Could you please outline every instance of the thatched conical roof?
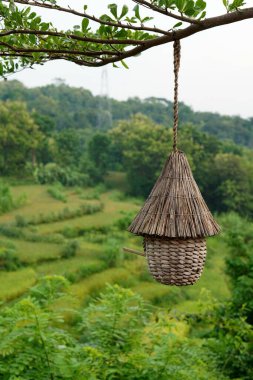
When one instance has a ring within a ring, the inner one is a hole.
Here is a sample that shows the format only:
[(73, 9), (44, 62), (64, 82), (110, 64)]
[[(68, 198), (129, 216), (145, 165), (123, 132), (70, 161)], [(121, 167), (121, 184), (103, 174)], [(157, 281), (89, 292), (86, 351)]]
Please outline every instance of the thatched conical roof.
[(162, 172), (144, 205), (127, 230), (133, 233), (144, 236), (148, 235), (171, 238), (192, 238), (205, 237), (215, 235), (220, 232), (220, 228), (214, 219), (206, 204), (194, 179), (187, 158), (183, 152), (177, 151), (171, 153), (166, 162)]

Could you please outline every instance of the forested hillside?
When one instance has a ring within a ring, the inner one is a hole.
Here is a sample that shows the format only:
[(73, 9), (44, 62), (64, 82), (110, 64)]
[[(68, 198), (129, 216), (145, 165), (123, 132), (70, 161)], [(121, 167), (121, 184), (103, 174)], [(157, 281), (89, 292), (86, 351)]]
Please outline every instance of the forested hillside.
[[(27, 88), (21, 83), (17, 81), (0, 82), (0, 100), (18, 100), (26, 102), (29, 110), (39, 114), (43, 121), (49, 125), (52, 129), (60, 130), (69, 128), (80, 129), (99, 129), (104, 131), (113, 126), (116, 121), (129, 118), (137, 113), (145, 115), (156, 123), (169, 127), (172, 125), (172, 102), (165, 99), (153, 98), (142, 100), (138, 98), (132, 98), (125, 101), (119, 101), (112, 99), (108, 100), (97, 96), (93, 96), (91, 92), (82, 88), (74, 88), (60, 82), (57, 84), (34, 88)], [(215, 113), (203, 112), (195, 112), (188, 106), (181, 102), (180, 107), (180, 120), (182, 124), (187, 123), (191, 123), (198, 126), (202, 131), (213, 135), (220, 139), (228, 139), (238, 144), (253, 148), (253, 118), (246, 119), (236, 116), (223, 116)]]
[[(28, 89), (16, 81), (0, 83), (0, 136), (0, 170), (2, 175), (29, 178), (41, 184), (50, 184), (56, 181), (65, 186), (92, 186), (102, 182), (108, 170), (125, 172), (128, 180), (128, 193), (135, 196), (147, 196), (162, 167), (165, 158), (168, 154), (172, 146), (171, 111), (171, 103), (164, 100), (152, 99), (142, 101), (137, 98), (122, 102), (95, 97), (87, 90), (69, 87), (61, 83), (40, 88)], [(253, 136), (253, 127), (252, 120), (246, 120), (236, 117), (226, 117), (214, 114), (195, 113), (188, 107), (182, 104), (179, 140), (179, 148), (185, 151), (191, 164), (196, 179), (211, 209), (217, 212), (232, 210), (251, 217), (253, 213), (253, 153), (250, 147)]]

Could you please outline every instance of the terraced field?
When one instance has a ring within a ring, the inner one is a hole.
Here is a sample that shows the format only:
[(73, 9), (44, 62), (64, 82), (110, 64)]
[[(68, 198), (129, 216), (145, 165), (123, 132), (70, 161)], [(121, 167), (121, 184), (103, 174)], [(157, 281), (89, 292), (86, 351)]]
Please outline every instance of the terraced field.
[(141, 249), (142, 240), (132, 236), (125, 231), (125, 225), (130, 217), (139, 210), (141, 204), (139, 200), (128, 198), (122, 193), (122, 178), (119, 174), (109, 178), (108, 182), (116, 189), (71, 189), (63, 190), (66, 202), (55, 199), (48, 191), (48, 186), (32, 185), (12, 186), (13, 197), (25, 193), (28, 201), (20, 208), (0, 216), (0, 248), (12, 247), (21, 264), (16, 270), (0, 272), (0, 301), (4, 302), (13, 300), (21, 296), (34, 284), (40, 276), (56, 274), (66, 276), (71, 283), (71, 291), (75, 298), (71, 295), (68, 301), (83, 303), (87, 301), (89, 297), (95, 295), (108, 283), (118, 283), (123, 286), (130, 287), (141, 294), (147, 299), (157, 304), (163, 304), (176, 311), (195, 311), (198, 307), (198, 302), (202, 289), (208, 289), (212, 296), (221, 299), (230, 295), (224, 273), (224, 258), (226, 254), (226, 247), (221, 238), (208, 239), (209, 251), (206, 268), (201, 279), (194, 287), (180, 288), (166, 287), (154, 282), (147, 272), (145, 259), (131, 255), (123, 256), (122, 247), (126, 245)]

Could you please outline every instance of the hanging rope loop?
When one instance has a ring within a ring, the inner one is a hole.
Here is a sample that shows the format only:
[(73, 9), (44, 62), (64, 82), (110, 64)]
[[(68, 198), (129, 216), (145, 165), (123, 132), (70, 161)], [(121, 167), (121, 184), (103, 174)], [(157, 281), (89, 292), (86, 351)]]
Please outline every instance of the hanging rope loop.
[(177, 152), (177, 142), (178, 126), (179, 114), (178, 93), (178, 80), (180, 64), (181, 53), (181, 49), (180, 40), (175, 40), (173, 45), (174, 49), (174, 98), (173, 113), (174, 117), (173, 130), (173, 150)]

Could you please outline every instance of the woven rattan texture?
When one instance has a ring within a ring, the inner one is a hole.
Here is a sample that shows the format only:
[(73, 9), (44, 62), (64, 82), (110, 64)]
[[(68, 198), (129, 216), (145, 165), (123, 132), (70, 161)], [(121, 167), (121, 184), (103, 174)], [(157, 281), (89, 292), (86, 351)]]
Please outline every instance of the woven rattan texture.
[(155, 280), (163, 284), (180, 286), (191, 285), (195, 283), (200, 277), (204, 267), (206, 255), (206, 243), (205, 239), (162, 239), (160, 238), (144, 237), (144, 249), (148, 262), (149, 270)]
[(133, 221), (128, 230), (135, 234), (144, 236), (148, 235), (153, 236), (173, 238), (194, 238), (205, 237), (215, 235), (221, 231), (210, 212), (204, 200), (194, 179), (187, 159), (183, 152), (177, 151), (171, 153), (165, 165), (161, 174), (151, 192), (143, 207)]

